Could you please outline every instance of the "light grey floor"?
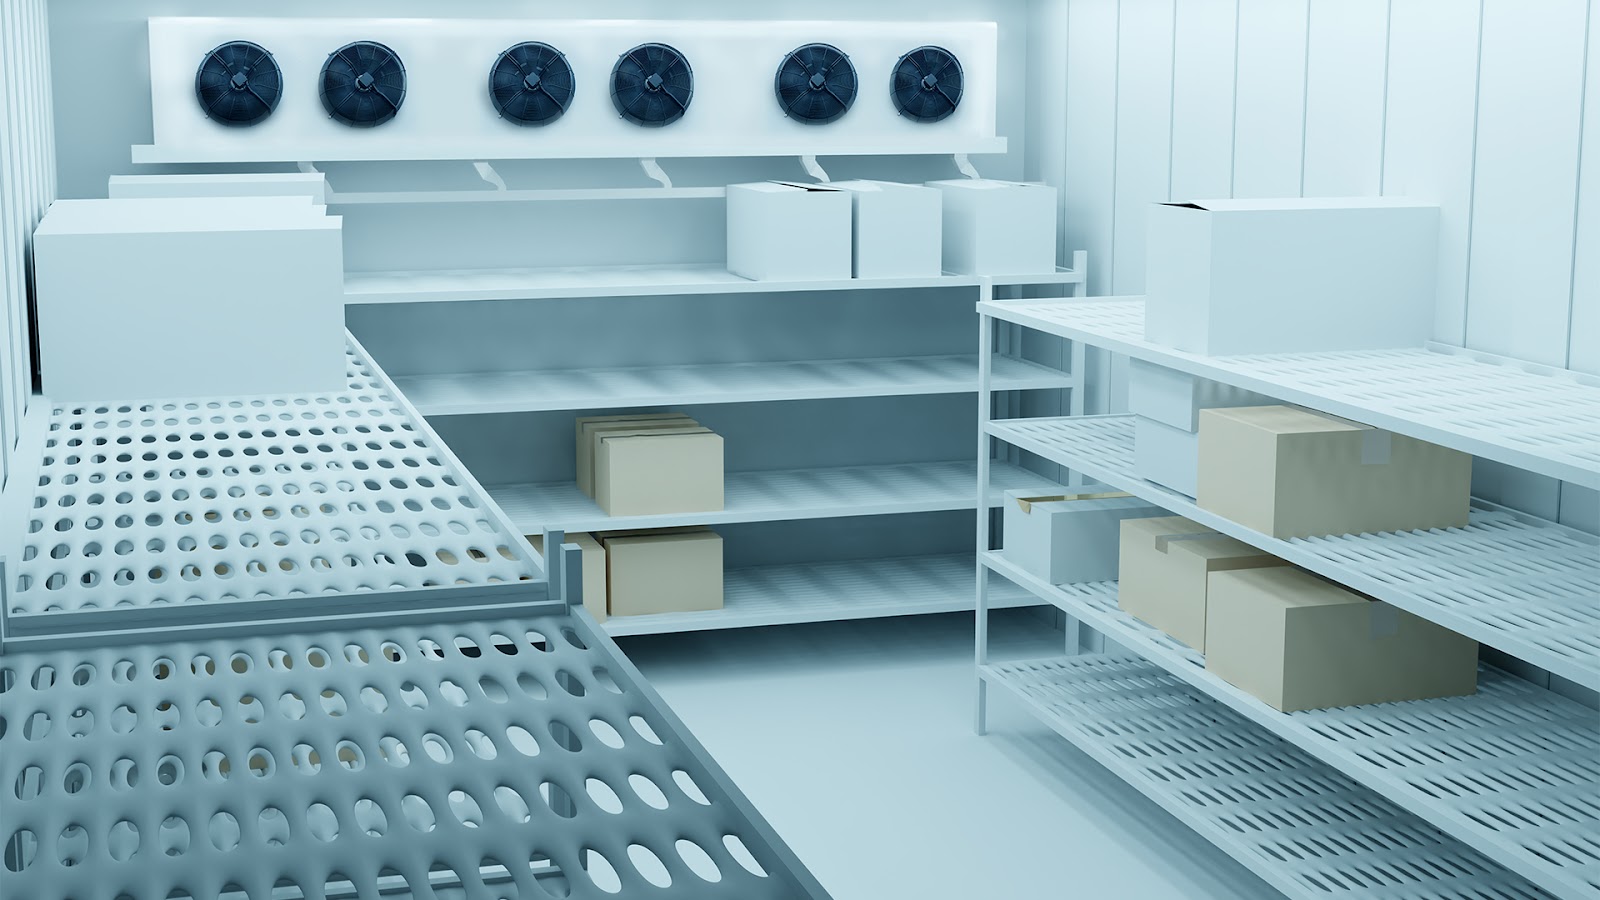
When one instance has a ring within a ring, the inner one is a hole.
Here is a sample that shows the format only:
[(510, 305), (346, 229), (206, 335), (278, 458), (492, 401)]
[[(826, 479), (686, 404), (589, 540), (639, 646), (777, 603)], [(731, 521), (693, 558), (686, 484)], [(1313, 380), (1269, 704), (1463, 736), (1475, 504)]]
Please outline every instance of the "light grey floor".
[[(1280, 895), (1003, 697), (992, 700), (991, 735), (978, 738), (971, 729), (972, 617), (949, 615), (624, 639), (623, 648), (837, 900), (1016, 898), (1115, 898), (1123, 900), (1265, 900)], [(1003, 657), (1043, 656), (1057, 651), (1059, 636), (1037, 612), (1016, 611), (996, 615), (994, 633)]]

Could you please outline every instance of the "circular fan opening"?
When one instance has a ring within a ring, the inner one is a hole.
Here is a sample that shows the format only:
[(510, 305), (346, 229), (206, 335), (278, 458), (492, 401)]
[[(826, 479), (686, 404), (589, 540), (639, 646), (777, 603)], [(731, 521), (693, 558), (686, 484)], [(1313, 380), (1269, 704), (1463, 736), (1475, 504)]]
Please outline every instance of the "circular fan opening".
[(896, 107), (903, 116), (922, 122), (937, 122), (951, 115), (960, 103), (963, 86), (963, 70), (957, 58), (947, 50), (933, 46), (923, 46), (910, 51), (897, 61), (893, 73), (891, 91)]
[(625, 119), (643, 127), (661, 127), (676, 121), (684, 115), (691, 101), (693, 92), (693, 76), (691, 67), (685, 57), (673, 47), (658, 43), (646, 43), (633, 48), (621, 56), (613, 69), (611, 94), (616, 110)]
[(557, 120), (570, 105), (574, 94), (574, 77), (572, 69), (565, 56), (550, 45), (538, 42), (523, 42), (500, 53), (491, 69), (489, 81), (490, 98), (499, 114), (508, 121), (525, 126), (541, 126)]
[(398, 55), (387, 46), (376, 42), (358, 41), (341, 47), (329, 56), (322, 69), (321, 97), (324, 107), (331, 117), (351, 127), (375, 127), (393, 119), (404, 101), (406, 90), (406, 70)]
[(777, 70), (775, 88), (778, 101), (786, 116), (810, 124), (824, 124), (835, 121), (846, 113), (854, 102), (858, 86), (857, 73), (849, 57), (833, 45), (815, 43), (800, 47), (788, 54)]
[(271, 53), (257, 44), (246, 41), (235, 41), (220, 45), (209, 52), (199, 66), (196, 78), (196, 96), (206, 116), (227, 126), (244, 127), (255, 125), (270, 116), (277, 106), (282, 94), (282, 73)]

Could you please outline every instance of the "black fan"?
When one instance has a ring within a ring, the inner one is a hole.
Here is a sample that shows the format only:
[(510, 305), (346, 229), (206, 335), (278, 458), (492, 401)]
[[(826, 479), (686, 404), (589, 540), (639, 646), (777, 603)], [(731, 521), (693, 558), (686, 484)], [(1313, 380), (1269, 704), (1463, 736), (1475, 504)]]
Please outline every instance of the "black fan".
[(406, 92), (406, 73), (402, 61), (388, 46), (374, 42), (360, 41), (345, 45), (329, 56), (322, 69), (320, 93), (323, 105), (331, 117), (351, 127), (376, 127), (394, 118), (404, 100)]
[(228, 126), (241, 127), (255, 125), (272, 114), (282, 94), (282, 72), (270, 52), (254, 43), (243, 40), (223, 44), (210, 51), (200, 65), (196, 77), (196, 95), (206, 116)]
[(623, 118), (640, 126), (661, 127), (676, 121), (684, 115), (693, 96), (693, 74), (689, 63), (679, 51), (669, 45), (646, 42), (621, 55), (613, 70), (611, 95), (616, 109)]
[(954, 112), (961, 100), (963, 81), (962, 67), (956, 57), (945, 49), (934, 46), (923, 46), (906, 53), (895, 64), (890, 92), (900, 114), (921, 122), (938, 122)]
[(519, 125), (536, 126), (548, 124), (561, 116), (570, 104), (574, 93), (574, 77), (571, 67), (563, 54), (547, 44), (536, 42), (524, 42), (505, 50), (496, 60), (490, 72), (489, 89), (492, 102), (501, 116)]
[(789, 53), (777, 70), (775, 88), (779, 103), (786, 115), (809, 124), (824, 124), (837, 120), (849, 110), (856, 96), (858, 84), (856, 71), (848, 56), (834, 46), (821, 43), (803, 45)]

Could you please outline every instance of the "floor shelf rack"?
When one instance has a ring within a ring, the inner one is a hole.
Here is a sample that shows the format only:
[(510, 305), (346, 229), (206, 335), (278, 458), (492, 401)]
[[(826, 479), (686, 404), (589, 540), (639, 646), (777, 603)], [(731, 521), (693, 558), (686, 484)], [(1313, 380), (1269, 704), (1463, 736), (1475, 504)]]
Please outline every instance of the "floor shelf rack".
[[(1118, 609), (1115, 584), (1050, 585), (1012, 564), (992, 543), (990, 514), (978, 516), (978, 729), (984, 729), (990, 685), (1004, 688), (1051, 726), (1290, 896), (1539, 897), (1600, 898), (1600, 715), (1585, 705), (1486, 665), (1475, 696), (1283, 714), (1206, 672), (1202, 656)], [(988, 396), (980, 396), (980, 490), (987, 490), (994, 441), (1072, 473), (1065, 480), (1123, 490), (1592, 689), (1600, 685), (1600, 543), (1596, 536), (1477, 501), (1467, 528), (1279, 541), (1199, 508), (1193, 500), (1139, 478), (1132, 464), (1133, 418), (1125, 415), (998, 418)], [(1087, 346), (1129, 355), (1584, 485), (1600, 484), (1600, 384), (1581, 376), (1441, 349), (1214, 359), (1176, 352), (1142, 341), (1142, 301), (1136, 299), (979, 302), (981, 353), (989, 358), (1001, 326), (1034, 329)], [(1021, 588), (1065, 612), (1069, 625), (1068, 654), (1053, 660), (999, 663), (988, 658), (987, 613), (991, 593)], [(1107, 654), (1082, 655), (1079, 625), (1105, 636)], [(1311, 844), (1297, 832), (1313, 823), (1324, 832)], [(1259, 801), (1274, 809), (1266, 818), (1249, 808)], [(1349, 824), (1381, 813), (1384, 823)]]

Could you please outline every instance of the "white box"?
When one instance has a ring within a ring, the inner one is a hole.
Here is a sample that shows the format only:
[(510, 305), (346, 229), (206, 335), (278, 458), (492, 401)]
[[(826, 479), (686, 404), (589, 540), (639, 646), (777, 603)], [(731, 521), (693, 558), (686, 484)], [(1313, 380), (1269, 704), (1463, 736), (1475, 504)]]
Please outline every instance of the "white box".
[(1019, 567), (1052, 584), (1079, 583), (1117, 580), (1118, 574), (1119, 527), (1123, 519), (1167, 515), (1160, 508), (1123, 493), (1085, 493), (1040, 497), (1021, 490), (1006, 493), (1003, 516), (1003, 536), (1005, 557)]
[(1141, 478), (1191, 497), (1197, 495), (1199, 433), (1174, 427), (1140, 415), (1135, 422), (1135, 445), (1134, 452), (1135, 472)]
[(727, 268), (730, 273), (754, 280), (818, 281), (850, 279), (852, 267), (852, 193), (825, 185), (763, 182), (727, 186)]
[(1257, 393), (1137, 359), (1131, 358), (1128, 385), (1128, 408), (1130, 412), (1191, 433), (1198, 431), (1200, 409), (1277, 404), (1275, 399)]
[(1148, 220), (1145, 340), (1190, 352), (1222, 356), (1421, 347), (1429, 338), (1433, 318), (1439, 213), (1437, 206), (1400, 198), (1217, 200), (1156, 204)]
[(912, 278), (937, 277), (942, 274), (942, 193), (926, 186), (867, 180), (831, 182), (834, 187), (850, 192), (853, 202), (854, 247), (853, 274), (855, 278)]
[(55, 401), (79, 401), (334, 392), (346, 389), (341, 218), (328, 216), (306, 196), (284, 197), (93, 200), (62, 200), (52, 205), (34, 235), (42, 390)]
[(943, 192), (943, 270), (958, 274), (999, 275), (1054, 273), (1057, 267), (1057, 189), (1048, 185), (976, 179), (959, 179), (927, 183)]

